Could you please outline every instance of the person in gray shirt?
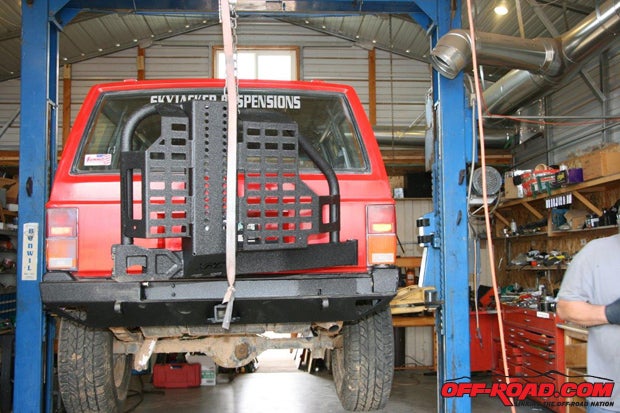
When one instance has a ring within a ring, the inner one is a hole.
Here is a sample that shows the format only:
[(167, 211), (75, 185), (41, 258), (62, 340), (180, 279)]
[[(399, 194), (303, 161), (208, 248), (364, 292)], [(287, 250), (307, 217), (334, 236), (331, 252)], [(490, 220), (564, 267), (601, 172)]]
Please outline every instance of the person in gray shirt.
[[(557, 298), (557, 313), (562, 320), (570, 321), (588, 328), (587, 369), (588, 376), (587, 380), (591, 382), (602, 382), (601, 378), (608, 379), (614, 383), (612, 398), (588, 398), (587, 413), (620, 412), (620, 233), (613, 236), (592, 240), (573, 258), (564, 276)], [(620, 214), (617, 221), (620, 225)]]

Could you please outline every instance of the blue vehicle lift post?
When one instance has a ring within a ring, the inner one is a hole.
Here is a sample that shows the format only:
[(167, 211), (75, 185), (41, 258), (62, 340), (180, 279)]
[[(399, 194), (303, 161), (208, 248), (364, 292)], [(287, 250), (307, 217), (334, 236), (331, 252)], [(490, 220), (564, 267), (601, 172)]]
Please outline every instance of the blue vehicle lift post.
[[(188, 0), (182, 3), (184, 8), (171, 10), (169, 0), (23, 0), (22, 5), (22, 31), (20, 170), (19, 176), (20, 202), (17, 289), (17, 319), (15, 369), (14, 412), (42, 412), (51, 410), (52, 346), (53, 324), (47, 322), (40, 298), (39, 287), (45, 264), (45, 205), (56, 159), (56, 122), (59, 32), (81, 9), (113, 11), (137, 9), (142, 12), (160, 13), (164, 10), (210, 14), (217, 13), (217, 1), (208, 2), (206, 11), (204, 0)], [(466, 413), (472, 409), (468, 398), (441, 398), (439, 392), (443, 382), (469, 376), (469, 332), (466, 185), (463, 178), (471, 149), (469, 124), (471, 120), (467, 107), (462, 75), (453, 80), (444, 79), (433, 70), (433, 85), (437, 132), (433, 168), (433, 195), (435, 211), (435, 246), (429, 248), (436, 270), (432, 278), (443, 303), (437, 318), (440, 367), (438, 373), (438, 411)], [(359, 14), (361, 4), (362, 12), (385, 13), (408, 13), (428, 31), (433, 43), (450, 29), (460, 27), (461, 0), (366, 0), (362, 3), (345, 0), (292, 1), (297, 7), (287, 7), (296, 15)], [(277, 17), (287, 12), (258, 12), (252, 13)]]
[[(448, 381), (470, 381), (469, 289), (468, 276), (469, 264), (468, 241), (467, 180), (467, 167), (472, 165), (471, 111), (469, 111), (462, 73), (452, 80), (446, 79), (433, 69), (433, 98), (436, 132), (433, 151), (432, 178), (434, 210), (431, 217), (433, 239), (427, 247), (427, 272), (424, 282), (424, 286), (435, 286), (438, 292), (438, 300), (441, 304), (437, 310), (436, 327), (438, 343), (437, 400), (439, 412), (471, 412), (471, 401), (468, 396), (447, 398), (441, 397), (441, 386)], [(452, 10), (450, 2), (418, 1), (432, 19), (435, 28), (429, 32), (431, 36), (431, 48), (449, 30), (460, 27), (461, 11), (461, 1), (456, 2)]]

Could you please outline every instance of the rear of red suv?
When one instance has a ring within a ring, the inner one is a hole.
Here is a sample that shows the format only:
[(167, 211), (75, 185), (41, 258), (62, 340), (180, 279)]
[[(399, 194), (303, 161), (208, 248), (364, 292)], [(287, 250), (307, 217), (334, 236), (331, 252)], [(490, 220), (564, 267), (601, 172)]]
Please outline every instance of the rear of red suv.
[[(59, 384), (67, 411), (83, 411), (96, 393), (105, 394), (105, 403), (95, 411), (121, 411), (131, 364), (140, 370), (153, 353), (198, 352), (211, 356), (220, 367), (244, 366), (267, 348), (307, 348), (318, 357), (331, 350), (337, 391), (345, 409), (362, 411), (383, 408), (389, 396), (393, 369), (392, 327), (388, 304), (397, 285), (397, 270), (393, 267), (396, 245), (394, 204), (379, 149), (359, 99), (351, 87), (320, 82), (242, 82), (239, 86), (235, 223), (226, 223), (228, 106), (220, 80), (178, 80), (170, 81), (133, 81), (95, 86), (88, 95), (77, 118), (60, 161), (47, 208), (47, 271), (40, 289), (46, 308), (62, 317), (59, 334)], [(236, 227), (234, 302), (221, 304), (229, 286), (225, 267), (227, 224)], [(100, 380), (85, 385), (84, 372), (95, 367), (103, 371)], [(288, 339), (266, 339), (262, 332), (291, 333)], [(367, 370), (356, 368), (360, 358), (371, 360)]]

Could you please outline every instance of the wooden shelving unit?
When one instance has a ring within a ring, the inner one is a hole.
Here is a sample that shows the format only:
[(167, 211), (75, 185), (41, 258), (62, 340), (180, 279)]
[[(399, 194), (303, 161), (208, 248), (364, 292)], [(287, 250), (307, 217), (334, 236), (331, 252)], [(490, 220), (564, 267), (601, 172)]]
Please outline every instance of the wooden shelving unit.
[[(500, 285), (510, 284), (515, 281), (524, 286), (532, 287), (540, 281), (531, 275), (541, 271), (545, 272), (549, 291), (559, 287), (566, 265), (529, 267), (511, 264), (511, 260), (518, 255), (533, 250), (546, 251), (559, 251), (571, 256), (578, 251), (590, 240), (611, 235), (617, 232), (617, 225), (610, 225), (591, 228), (560, 230), (553, 227), (551, 208), (546, 208), (545, 199), (571, 193), (573, 202), (570, 207), (587, 211), (600, 217), (603, 213), (603, 208), (611, 206), (620, 198), (620, 173), (554, 189), (548, 193), (525, 198), (505, 200), (499, 204), (494, 211), (495, 225), (495, 234), (494, 238), (496, 257), (496, 262), (503, 262), (498, 271)], [(509, 227), (513, 218), (520, 226), (532, 222), (547, 222), (531, 233), (504, 236), (504, 228)]]

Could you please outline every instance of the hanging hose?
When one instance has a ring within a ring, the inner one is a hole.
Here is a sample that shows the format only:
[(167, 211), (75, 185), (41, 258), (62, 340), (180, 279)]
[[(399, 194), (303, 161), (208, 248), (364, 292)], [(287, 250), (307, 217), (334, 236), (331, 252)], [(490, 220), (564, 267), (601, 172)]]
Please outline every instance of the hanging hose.
[[(489, 208), (487, 203), (488, 195), (487, 190), (486, 173), (482, 173), (482, 183), (483, 201), (485, 224), (487, 239), (487, 248), (489, 257), (493, 291), (496, 304), (500, 338), (503, 369), (507, 384), (510, 384), (510, 380), (506, 352), (506, 345), (502, 318), (502, 314), (495, 267), (494, 252), (491, 229)], [(482, 95), (480, 85), (480, 80), (478, 74), (478, 67), (475, 43), (475, 33), (471, 0), (467, 0), (467, 13), (470, 33), (472, 40), (472, 60), (476, 100), (478, 131), (479, 129), (481, 170), (486, 171), (486, 157), (483, 122), (482, 107)], [(516, 413), (516, 409), (512, 400), (511, 412)]]

